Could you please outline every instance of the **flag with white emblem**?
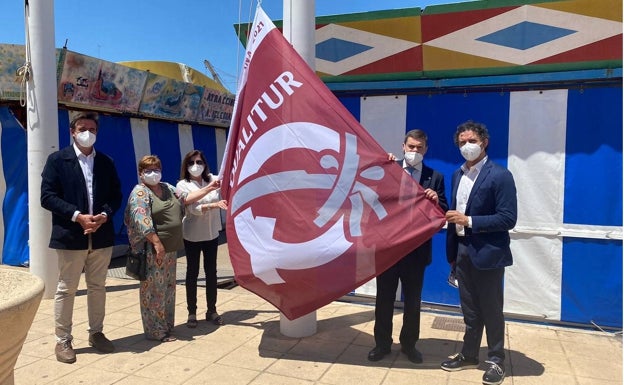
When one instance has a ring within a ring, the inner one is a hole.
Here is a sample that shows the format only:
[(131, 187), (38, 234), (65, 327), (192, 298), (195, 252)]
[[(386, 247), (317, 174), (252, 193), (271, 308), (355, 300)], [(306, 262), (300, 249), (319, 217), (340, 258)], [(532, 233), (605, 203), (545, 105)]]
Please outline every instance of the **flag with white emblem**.
[(228, 202), (226, 229), (229, 252), (237, 283), (275, 305), (289, 320), (301, 317), (339, 298), (384, 271), (435, 234), (445, 223), (443, 210), (425, 198), (422, 188), (393, 161), (389, 161), (386, 152), (345, 108), (289, 44), (259, 6), (249, 37), (222, 169), (222, 195)]

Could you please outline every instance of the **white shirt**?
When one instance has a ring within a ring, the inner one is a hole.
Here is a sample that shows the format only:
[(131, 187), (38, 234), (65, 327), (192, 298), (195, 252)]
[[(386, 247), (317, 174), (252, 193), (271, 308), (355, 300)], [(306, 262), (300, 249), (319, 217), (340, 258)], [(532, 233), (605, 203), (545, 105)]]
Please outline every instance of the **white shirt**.
[[(462, 164), (461, 169), (463, 173), (460, 179), (456, 195), (456, 210), (465, 215), (468, 200), (475, 182), (480, 172), (488, 157), (486, 156), (470, 169), (466, 165), (466, 163)], [(463, 236), (465, 235), (464, 226), (456, 224), (456, 231), (458, 235)], [(469, 228), (472, 225), (470, 216), (469, 218)]]
[(403, 168), (407, 173), (411, 175), (414, 180), (416, 180), (416, 182), (420, 183), (421, 176), (422, 172), (422, 162), (415, 166), (410, 166), (412, 165), (407, 164), (405, 160), (403, 160)]
[[(93, 169), (94, 165), (95, 149), (92, 150), (91, 154), (85, 156), (76, 145), (74, 142), (73, 147), (79, 162), (86, 184), (89, 210), (89, 214), (93, 214)], [(72, 217), (72, 221), (75, 221), (80, 212), (76, 211)]]
[[(219, 232), (222, 228), (221, 217), (221, 208), (210, 208), (202, 213), (201, 206), (205, 204), (214, 203), (220, 201), (220, 190), (218, 189), (210, 192), (200, 200), (190, 205), (186, 206), (185, 213), (183, 220), (183, 239), (193, 242), (212, 240), (219, 236)], [(194, 180), (188, 181), (184, 179), (178, 182), (176, 187), (183, 191), (190, 192), (195, 191), (207, 185), (209, 183), (202, 180), (201, 185)], [(210, 181), (216, 179), (215, 175), (210, 175)]]

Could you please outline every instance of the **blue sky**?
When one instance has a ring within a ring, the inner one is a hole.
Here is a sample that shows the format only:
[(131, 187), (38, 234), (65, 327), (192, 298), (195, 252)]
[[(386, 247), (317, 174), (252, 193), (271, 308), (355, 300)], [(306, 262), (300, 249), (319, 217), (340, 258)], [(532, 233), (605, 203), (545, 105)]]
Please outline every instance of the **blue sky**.
[[(229, 90), (234, 91), (244, 48), (238, 41), (233, 24), (252, 21), (256, 4), (255, 0), (238, 1), (226, 0), (101, 0), (54, 0), (55, 39), (57, 48), (64, 47), (66, 40), (68, 50), (114, 62), (142, 60), (158, 60), (184, 63), (210, 76), (204, 65), (204, 59), (210, 60)], [(316, 0), (316, 16), (322, 16), (390, 9), (398, 9), (461, 2), (456, 0)], [(5, 0), (0, 3), (0, 43), (25, 45), (24, 0)], [(283, 16), (283, 0), (263, 0), (262, 7), (272, 20), (281, 20)]]

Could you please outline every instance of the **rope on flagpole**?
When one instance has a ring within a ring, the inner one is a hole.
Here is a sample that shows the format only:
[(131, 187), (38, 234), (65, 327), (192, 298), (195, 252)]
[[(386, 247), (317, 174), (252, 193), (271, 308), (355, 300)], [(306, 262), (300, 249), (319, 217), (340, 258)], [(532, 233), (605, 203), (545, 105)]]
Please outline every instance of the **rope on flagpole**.
[(19, 102), (21, 107), (25, 107), (27, 102), (26, 99), (26, 85), (29, 80), (32, 69), (30, 59), (30, 41), (28, 19), (28, 9), (29, 7), (28, 2), (26, 0), (24, 10), (24, 21), (26, 38), (25, 55), (25, 63), (20, 67), (16, 70), (16, 75), (20, 83), (20, 91)]
[[(240, 42), (237, 46), (236, 62), (237, 70), (236, 74), (236, 78), (235, 93), (238, 89), (240, 78), (240, 73), (241, 69), (240, 60), (241, 45)], [(242, 16), (241, 17), (242, 12), (243, 0), (239, 0), (238, 18), (237, 27), (237, 35), (240, 39), (241, 34)], [(251, 13), (254, 1), (255, 0), (250, 0), (249, 5), (249, 9), (248, 14), (251, 18)], [(257, 0), (257, 7), (261, 6), (262, 0)]]

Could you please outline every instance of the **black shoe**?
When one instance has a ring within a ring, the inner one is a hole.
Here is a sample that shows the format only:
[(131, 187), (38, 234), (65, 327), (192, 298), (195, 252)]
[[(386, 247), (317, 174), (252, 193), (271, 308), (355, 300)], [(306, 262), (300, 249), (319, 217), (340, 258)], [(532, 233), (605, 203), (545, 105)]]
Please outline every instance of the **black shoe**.
[(477, 368), (479, 363), (478, 358), (470, 358), (464, 357), (462, 353), (456, 353), (455, 355), (448, 357), (451, 359), (441, 363), (441, 368), (446, 371), (457, 371), (465, 369), (473, 368)]
[(489, 368), (485, 372), (482, 379), (483, 384), (488, 385), (498, 385), (502, 383), (504, 379), (505, 375), (505, 371), (503, 363), (498, 363), (491, 361), (486, 361), (486, 363), (490, 364)]
[(114, 347), (111, 341), (106, 338), (103, 333), (97, 332), (90, 335), (88, 341), (90, 346), (94, 347), (97, 350), (104, 353), (110, 353), (114, 351)]
[(411, 347), (413, 348), (402, 347), (401, 350), (407, 356), (408, 360), (412, 362), (412, 363), (419, 364), (423, 362), (423, 358), (421, 352), (417, 350), (418, 349)]
[(373, 362), (378, 361), (382, 359), (388, 354), (391, 352), (391, 348), (381, 348), (376, 346), (376, 347), (371, 350), (368, 355), (368, 360)]

